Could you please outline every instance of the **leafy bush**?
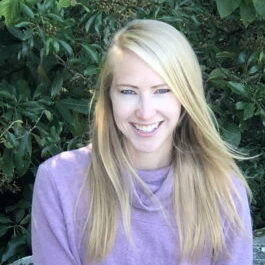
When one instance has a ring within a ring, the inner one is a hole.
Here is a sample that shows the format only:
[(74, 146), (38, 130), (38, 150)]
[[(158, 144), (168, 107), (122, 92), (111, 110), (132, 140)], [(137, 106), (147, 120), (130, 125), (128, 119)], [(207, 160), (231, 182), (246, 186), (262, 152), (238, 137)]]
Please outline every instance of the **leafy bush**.
[(30, 209), (33, 184), (37, 166), (45, 159), (64, 150), (68, 150), (85, 145), (89, 136), (89, 126), (93, 113), (93, 100), (98, 72), (105, 49), (113, 32), (131, 18), (152, 18), (168, 22), (186, 34), (198, 54), (203, 71), (208, 102), (216, 114), (223, 137), (228, 141), (250, 155), (261, 155), (255, 159), (240, 162), (240, 166), (249, 179), (254, 195), (252, 206), (254, 228), (265, 227), (265, 196), (263, 191), (265, 187), (264, 166), (265, 157), (264, 142), (265, 110), (264, 112), (265, 60), (264, 4), (260, 1), (245, 0), (241, 1), (216, 0), (217, 8), (213, 1), (165, 0), (140, 1), (136, 0), (61, 0), (57, 1), (51, 0), (0, 0), (0, 7), (0, 81), (0, 143), (0, 198), (1, 202), (0, 227), (0, 255), (1, 263), (6, 264), (17, 258), (30, 254)]

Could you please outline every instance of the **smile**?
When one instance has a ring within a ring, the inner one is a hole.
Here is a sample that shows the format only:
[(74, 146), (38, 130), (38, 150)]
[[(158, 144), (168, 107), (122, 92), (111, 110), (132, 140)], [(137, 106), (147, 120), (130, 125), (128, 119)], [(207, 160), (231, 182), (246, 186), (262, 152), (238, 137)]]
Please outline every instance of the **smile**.
[(135, 123), (131, 123), (131, 124), (134, 128), (140, 132), (146, 133), (150, 133), (155, 131), (160, 125), (163, 122), (161, 121), (159, 122), (158, 122), (146, 125), (139, 124)]

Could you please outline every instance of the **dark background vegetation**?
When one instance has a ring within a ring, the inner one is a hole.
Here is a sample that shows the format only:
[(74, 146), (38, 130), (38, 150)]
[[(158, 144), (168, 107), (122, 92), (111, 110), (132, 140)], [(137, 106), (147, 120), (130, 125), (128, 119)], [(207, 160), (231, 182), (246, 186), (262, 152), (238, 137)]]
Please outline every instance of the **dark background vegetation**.
[(193, 0), (57, 0), (0, 0), (0, 166), (0, 264), (7, 264), (17, 258), (31, 254), (30, 239), (30, 210), (34, 178), (38, 165), (47, 158), (62, 151), (81, 147), (87, 143), (89, 136), (89, 122), (93, 115), (93, 107), (91, 103), (96, 87), (97, 76), (101, 61), (112, 34), (127, 21), (133, 18), (151, 18), (167, 22), (186, 34), (198, 55), (204, 76), (207, 99), (217, 118), (223, 138), (249, 155), (260, 155), (253, 159), (239, 162), (240, 167), (248, 179), (254, 194), (254, 199), (251, 206), (254, 229), (265, 227), (265, 178), (264, 174), (265, 146), (264, 136), (265, 118), (264, 104), (265, 99), (265, 2), (261, 0)]

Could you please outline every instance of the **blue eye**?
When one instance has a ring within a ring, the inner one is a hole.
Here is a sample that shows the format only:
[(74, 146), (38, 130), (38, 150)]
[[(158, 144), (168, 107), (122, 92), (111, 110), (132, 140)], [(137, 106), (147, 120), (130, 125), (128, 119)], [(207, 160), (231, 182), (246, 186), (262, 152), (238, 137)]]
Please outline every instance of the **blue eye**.
[(121, 90), (120, 93), (127, 95), (137, 94), (136, 93), (136, 92), (132, 90)]
[(168, 89), (157, 89), (155, 92), (155, 94), (163, 94), (168, 93), (172, 90)]

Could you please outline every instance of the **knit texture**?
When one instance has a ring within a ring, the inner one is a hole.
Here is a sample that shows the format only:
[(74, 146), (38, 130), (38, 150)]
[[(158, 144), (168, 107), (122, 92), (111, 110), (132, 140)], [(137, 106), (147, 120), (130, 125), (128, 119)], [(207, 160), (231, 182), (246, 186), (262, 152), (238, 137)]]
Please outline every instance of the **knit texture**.
[[(40, 165), (38, 170), (34, 188), (32, 212), (32, 244), (34, 265), (137, 265), (192, 265), (186, 262), (178, 263), (179, 253), (178, 249), (177, 228), (171, 225), (171, 199), (173, 179), (171, 167), (162, 168), (155, 170), (137, 170), (138, 174), (161, 203), (160, 205), (156, 204), (142, 189), (138, 184), (133, 191), (131, 233), (134, 244), (130, 244), (126, 237), (119, 219), (116, 240), (111, 251), (101, 263), (85, 263), (85, 247), (86, 231), (82, 231), (88, 209), (88, 194), (83, 194), (80, 198), (77, 210), (77, 219), (74, 221), (74, 212), (76, 201), (90, 161), (90, 152), (88, 146), (76, 150), (64, 152), (49, 159)], [(230, 258), (224, 254), (215, 264), (211, 263), (211, 254), (206, 251), (196, 265), (252, 265), (252, 233), (251, 220), (247, 196), (245, 190), (237, 179), (235, 183), (243, 202), (242, 207), (238, 207), (239, 212), (242, 222), (248, 233), (246, 236), (227, 234), (227, 244), (231, 254)], [(168, 218), (161, 214), (161, 206), (164, 212)]]

